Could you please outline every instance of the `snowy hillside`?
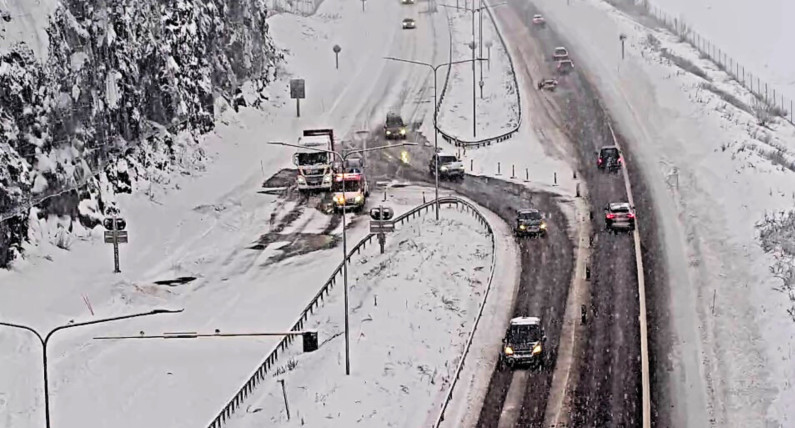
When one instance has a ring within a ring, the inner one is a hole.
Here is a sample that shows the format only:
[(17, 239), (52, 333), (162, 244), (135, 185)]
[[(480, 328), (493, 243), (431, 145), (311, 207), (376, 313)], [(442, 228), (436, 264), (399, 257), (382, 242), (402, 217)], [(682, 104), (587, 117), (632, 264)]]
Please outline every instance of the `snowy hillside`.
[[(0, 266), (6, 265), (19, 251), (21, 242), (27, 237), (27, 221), (30, 205), (39, 204), (38, 217), (50, 215), (68, 216), (67, 221), (59, 223), (68, 232), (72, 227), (71, 219), (92, 227), (111, 202), (113, 194), (156, 183), (167, 183), (170, 172), (191, 170), (201, 166), (204, 155), (193, 136), (213, 129), (218, 95), (230, 100), (244, 81), (252, 80), (256, 89), (262, 91), (275, 77), (279, 57), (268, 32), (266, 0), (221, 0), (213, 2), (186, 0), (171, 2), (121, 0), (111, 4), (103, 0), (66, 0), (59, 3), (15, 0), (1, 3), (0, 60)], [(47, 34), (46, 44), (42, 39), (42, 30)], [(49, 25), (43, 25), (49, 13)]]
[[(789, 100), (795, 99), (795, 61), (789, 53), (791, 40), (795, 39), (795, 26), (790, 25), (795, 12), (795, 3), (790, 0), (757, 0), (753, 1), (735, 0), (712, 1), (706, 0), (652, 0), (649, 4), (672, 18), (683, 20), (692, 30), (697, 32), (707, 39), (726, 55), (733, 58), (750, 72), (772, 85)], [(609, 0), (614, 4), (624, 0)]]

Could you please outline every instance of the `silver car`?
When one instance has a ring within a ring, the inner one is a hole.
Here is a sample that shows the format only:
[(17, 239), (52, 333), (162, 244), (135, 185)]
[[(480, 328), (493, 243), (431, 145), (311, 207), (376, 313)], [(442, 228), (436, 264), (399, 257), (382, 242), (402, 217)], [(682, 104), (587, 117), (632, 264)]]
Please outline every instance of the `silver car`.
[(609, 203), (605, 208), (605, 224), (606, 230), (613, 232), (620, 230), (634, 231), (636, 218), (634, 208), (626, 202)]

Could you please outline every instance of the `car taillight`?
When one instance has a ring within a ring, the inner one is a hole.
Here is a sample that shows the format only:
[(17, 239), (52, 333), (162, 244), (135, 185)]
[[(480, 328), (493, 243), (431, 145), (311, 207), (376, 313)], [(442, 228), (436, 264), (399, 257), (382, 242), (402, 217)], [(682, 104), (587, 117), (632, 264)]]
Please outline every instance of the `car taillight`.
[(620, 157), (618, 159), (618, 163), (621, 164), (623, 160), (623, 159), (624, 158)]
[(597, 162), (599, 163), (597, 164), (602, 164), (603, 160), (602, 158), (598, 158)]
[(615, 214), (609, 213), (607, 215), (606, 213), (606, 218), (609, 219), (613, 219), (615, 218)]
[(630, 213), (626, 216), (631, 219), (634, 218), (635, 218), (635, 214), (631, 213)]

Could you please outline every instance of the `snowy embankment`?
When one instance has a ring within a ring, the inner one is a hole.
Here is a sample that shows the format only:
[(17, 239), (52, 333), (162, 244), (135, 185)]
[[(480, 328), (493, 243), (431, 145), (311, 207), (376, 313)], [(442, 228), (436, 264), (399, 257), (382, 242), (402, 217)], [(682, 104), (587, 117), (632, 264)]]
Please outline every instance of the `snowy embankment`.
[[(781, 256), (792, 253), (792, 246), (782, 241), (771, 244), (767, 238), (784, 229), (781, 212), (791, 211), (795, 202), (795, 176), (792, 162), (795, 128), (778, 118), (762, 126), (750, 95), (715, 65), (700, 58), (694, 49), (671, 34), (647, 29), (602, 1), (591, 0), (565, 3), (554, 0), (534, 0), (556, 31), (565, 35), (574, 55), (578, 56), (618, 124), (618, 128), (655, 197), (657, 220), (665, 245), (670, 306), (661, 310), (670, 319), (673, 336), (668, 360), (670, 384), (666, 385), (673, 426), (791, 426), (795, 421), (792, 350), (795, 345), (791, 289), (782, 286), (781, 272), (792, 272), (792, 259)], [(618, 35), (628, 35), (626, 59), (622, 61)], [(777, 213), (779, 225), (764, 225), (773, 213)], [(765, 244), (759, 245), (760, 231)]]
[(795, 100), (795, 62), (792, 55), (786, 54), (795, 38), (795, 27), (791, 22), (791, 17), (795, 16), (795, 3), (790, 0), (756, 0), (751, 2), (738, 0), (717, 2), (705, 0), (655, 0), (652, 5), (660, 9), (672, 19), (676, 18), (706, 38), (726, 55), (733, 58), (756, 76), (760, 76), (762, 81), (771, 84), (771, 91), (775, 88), (790, 100)]
[[(408, 222), (388, 236), (385, 254), (379, 254), (377, 245), (369, 247), (350, 264), (349, 275), (351, 376), (345, 376), (344, 312), (342, 287), (337, 287), (307, 323), (305, 328), (318, 330), (320, 346), (317, 352), (302, 354), (299, 342), (279, 358), (281, 368), (265, 381), (245, 412), (240, 412), (230, 425), (235, 427), (272, 426), (352, 427), (397, 426), (427, 426), (432, 419), (448, 387), (487, 287), (491, 268), (491, 239), (486, 230), (471, 213), (443, 208), (438, 223), (430, 210), (421, 218)], [(284, 381), (291, 419), (287, 420), (280, 380)]]
[[(488, 59), (490, 49), (490, 61), (475, 64), (475, 81), (473, 86), (472, 62), (467, 62), (453, 65), (444, 97), (439, 110), (438, 127), (448, 135), (466, 141), (482, 140), (496, 137), (515, 129), (519, 123), (519, 105), (516, 86), (513, 76), (509, 57), (500, 40), (495, 27), (487, 12), (483, 10), (483, 38), (482, 57)], [(450, 8), (449, 12), (452, 34), (452, 62), (472, 59), (472, 51), (469, 46), (473, 39), (472, 28), (472, 12)], [(475, 14), (475, 41), (477, 45), (475, 55), (480, 58), (479, 16)], [(473, 135), (473, 88), (475, 88), (476, 131)], [(438, 72), (441, 81), (446, 73), (447, 67), (441, 67)], [(479, 83), (483, 79), (482, 97)]]

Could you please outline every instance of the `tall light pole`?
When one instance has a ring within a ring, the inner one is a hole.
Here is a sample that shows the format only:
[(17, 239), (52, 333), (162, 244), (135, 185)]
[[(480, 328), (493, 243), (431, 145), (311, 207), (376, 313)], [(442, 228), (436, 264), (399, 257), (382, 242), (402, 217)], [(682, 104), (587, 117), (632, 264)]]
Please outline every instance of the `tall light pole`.
[[(481, 4), (479, 8), (474, 8), (474, 0), (472, 0), (472, 8), (469, 8), (450, 5), (441, 5), (444, 7), (448, 7), (467, 11), (472, 13), (472, 40), (469, 46), (472, 51), (472, 74), (473, 78), (472, 83), (473, 119), (473, 137), (476, 137), (476, 88), (477, 84), (475, 62), (475, 50), (477, 46), (475, 36), (475, 13), (480, 13), (480, 58), (482, 58), (482, 9), (508, 4), (504, 2), (492, 5), (483, 5), (483, 0), (481, 0)], [(481, 71), (481, 83), (483, 78), (482, 67), (482, 61), (480, 69)]]
[[(426, 66), (432, 70), (434, 75), (434, 112), (433, 116), (434, 136), (434, 153), (438, 153), (438, 135), (437, 118), (438, 114), (437, 95), (437, 72), (440, 67), (469, 62), (475, 60), (465, 60), (453, 61), (436, 65), (418, 61), (402, 59), (393, 57), (385, 57), (384, 59), (407, 63)], [(439, 166), (437, 160), (435, 167), (435, 204), (436, 220), (439, 220)], [(483, 61), (483, 58), (478, 58), (477, 61)]]
[[(349, 335), (349, 308), (347, 272), (347, 260), (348, 254), (347, 249), (346, 226), (346, 206), (347, 202), (344, 196), (345, 192), (345, 181), (343, 177), (342, 184), (342, 194), (343, 192), (342, 204), (343, 268), (344, 294), (344, 303), (345, 311), (344, 326), (346, 365), (346, 375), (350, 375), (350, 358)], [(270, 142), (267, 144), (278, 145), (303, 149), (309, 149), (332, 154), (338, 158), (343, 166), (348, 156), (355, 154), (404, 146), (414, 146), (418, 144), (414, 143), (404, 143), (385, 145), (364, 149), (359, 149), (348, 151), (344, 153), (328, 150), (319, 149), (281, 142)]]
[(24, 325), (4, 322), (0, 322), (0, 325), (25, 330), (31, 332), (38, 338), (42, 348), (43, 378), (44, 385), (45, 419), (46, 428), (50, 428), (50, 413), (49, 396), (48, 369), (47, 346), (52, 335), (57, 332), (65, 329), (84, 326), (111, 322), (134, 318), (161, 314), (178, 313), (183, 311), (182, 309), (176, 310), (160, 309), (156, 309), (148, 312), (108, 318), (78, 323), (72, 323), (65, 325), (59, 326), (49, 331), (44, 337), (34, 328)]

